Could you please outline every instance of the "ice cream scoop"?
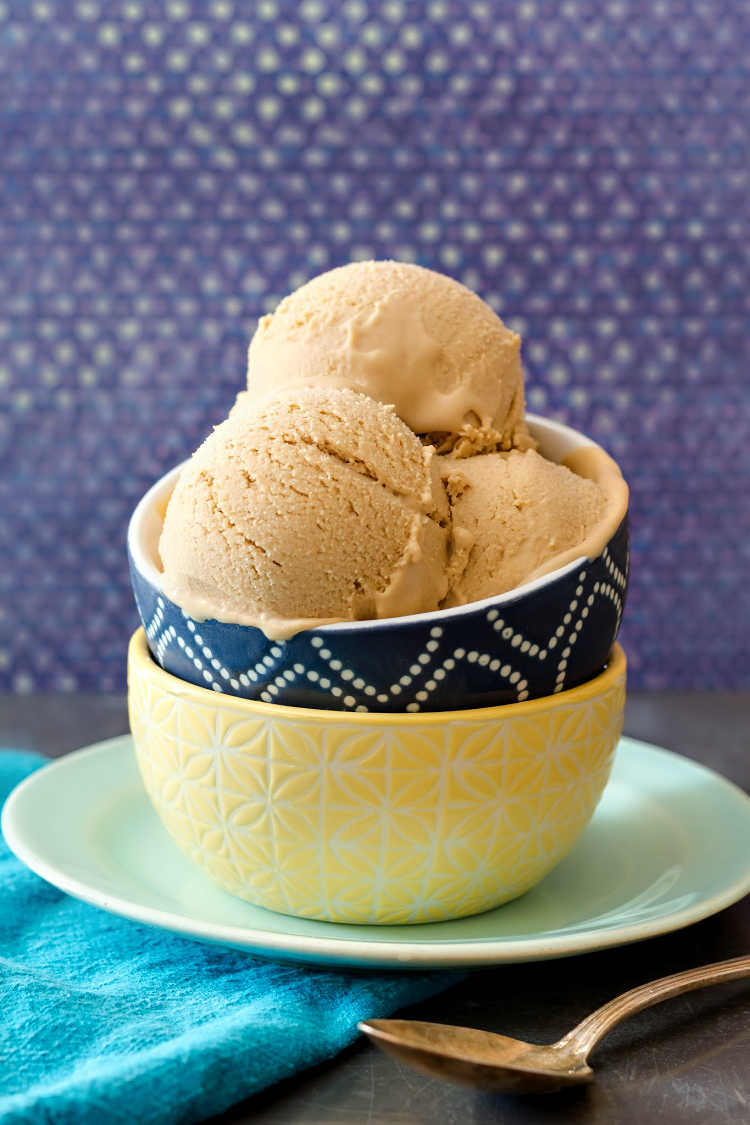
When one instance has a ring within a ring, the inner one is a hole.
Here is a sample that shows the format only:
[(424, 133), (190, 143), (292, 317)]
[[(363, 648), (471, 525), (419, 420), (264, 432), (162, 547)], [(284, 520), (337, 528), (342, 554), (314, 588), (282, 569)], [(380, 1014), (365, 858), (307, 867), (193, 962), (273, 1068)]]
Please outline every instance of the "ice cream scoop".
[(259, 626), (269, 638), (282, 639), (304, 629), (332, 622), (398, 616), (436, 609), (447, 590), (448, 508), (434, 449), (423, 446), (391, 408), (347, 388), (320, 386), (293, 388), (238, 412), (216, 428), (184, 468), (168, 504), (159, 545), (165, 593), (191, 617)]
[[(614, 509), (618, 523), (622, 516), (625, 486), (618, 469), (603, 451), (599, 451), (603, 482), (589, 479), (530, 450), (480, 455), (466, 459), (442, 458), (442, 474), (450, 500), (454, 546), (450, 566), (450, 587), (445, 605), (456, 606), (502, 593), (560, 567), (577, 556), (598, 554), (613, 532), (608, 517)], [(610, 497), (606, 481), (611, 475), (613, 487), (621, 486), (616, 497)], [(590, 543), (595, 534), (601, 542)]]
[(250, 344), (248, 356), (248, 384), (253, 400), (285, 388), (309, 385), (351, 388), (395, 407), (398, 416), (417, 434), (441, 451), (461, 456), (497, 449), (526, 448), (533, 444), (524, 421), (524, 393), (520, 349), (521, 341), (477, 295), (448, 276), (412, 264), (389, 261), (370, 261), (350, 264), (319, 275), (284, 299), (273, 314), (263, 317)]

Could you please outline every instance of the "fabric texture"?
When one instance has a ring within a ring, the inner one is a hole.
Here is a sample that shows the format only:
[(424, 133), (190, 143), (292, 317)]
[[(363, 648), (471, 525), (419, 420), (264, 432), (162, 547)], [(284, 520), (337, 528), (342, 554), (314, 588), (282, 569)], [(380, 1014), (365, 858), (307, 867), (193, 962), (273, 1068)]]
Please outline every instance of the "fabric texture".
[[(256, 1091), (331, 1056), (356, 1038), (358, 1019), (383, 1016), (444, 989), (460, 977), (455, 973), (400, 973), (327, 970), (271, 961), (196, 942), (120, 919), (68, 897), (30, 872), (0, 840), (0, 1125), (107, 1125), (111, 1122), (170, 1123), (195, 1122), (222, 1111)], [(45, 761), (36, 754), (0, 750), (0, 805), (14, 786)]]
[(441, 270), (474, 288), (521, 335), (530, 409), (583, 429), (617, 458), (632, 489), (632, 580), (622, 635), (633, 688), (738, 688), (750, 686), (750, 585), (748, 574), (750, 443), (747, 307), (750, 212), (750, 6), (733, 0), (408, 0), (262, 0), (1, 0), (0, 9), (0, 539), (4, 546), (0, 590), (0, 689), (21, 692), (122, 690), (126, 641), (136, 622), (124, 550), (125, 527), (134, 503), (156, 478), (190, 454), (227, 412), (245, 381), (246, 347), (260, 317), (286, 293), (321, 271), (362, 257), (391, 257)]

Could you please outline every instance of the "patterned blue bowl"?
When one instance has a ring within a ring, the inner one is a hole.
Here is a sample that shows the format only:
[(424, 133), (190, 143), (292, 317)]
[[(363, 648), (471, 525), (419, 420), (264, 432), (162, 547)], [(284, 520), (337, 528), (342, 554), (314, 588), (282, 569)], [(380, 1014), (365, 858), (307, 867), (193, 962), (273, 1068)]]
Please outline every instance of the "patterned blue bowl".
[[(128, 528), (128, 549), (133, 590), (152, 656), (165, 670), (186, 681), (232, 695), (295, 706), (341, 710), (393, 712), (437, 711), (500, 705), (550, 695), (585, 682), (601, 672), (619, 630), (627, 587), (629, 558), (626, 487), (612, 536), (596, 558), (579, 557), (557, 570), (506, 593), (463, 606), (404, 617), (328, 625), (300, 633), (285, 642), (271, 641), (258, 628), (191, 618), (162, 593), (157, 546), (166, 505), (180, 470), (180, 465), (161, 478), (138, 503)], [(568, 427), (529, 414), (529, 424), (544, 455), (558, 462), (582, 451), (600, 449), (593, 442)]]

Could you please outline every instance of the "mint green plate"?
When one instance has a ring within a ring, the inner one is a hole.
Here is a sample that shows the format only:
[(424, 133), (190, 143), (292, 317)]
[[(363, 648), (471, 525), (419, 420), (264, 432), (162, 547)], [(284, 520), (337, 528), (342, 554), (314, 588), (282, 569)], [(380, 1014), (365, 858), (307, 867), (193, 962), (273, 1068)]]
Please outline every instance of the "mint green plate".
[(671, 931), (715, 913), (750, 892), (750, 797), (716, 773), (679, 755), (623, 737), (619, 745), (612, 777), (592, 822), (569, 857), (530, 893), (493, 911), (452, 922), (390, 927), (332, 924), (289, 917), (253, 907), (219, 890), (181, 854), (164, 831), (142, 788), (129, 736), (81, 750), (39, 770), (14, 790), (3, 810), (2, 830), (11, 848), (32, 870), (67, 893), (108, 911), (197, 939), (233, 946), (261, 955), (343, 965), (421, 967), (469, 966), (560, 957), (629, 942)]

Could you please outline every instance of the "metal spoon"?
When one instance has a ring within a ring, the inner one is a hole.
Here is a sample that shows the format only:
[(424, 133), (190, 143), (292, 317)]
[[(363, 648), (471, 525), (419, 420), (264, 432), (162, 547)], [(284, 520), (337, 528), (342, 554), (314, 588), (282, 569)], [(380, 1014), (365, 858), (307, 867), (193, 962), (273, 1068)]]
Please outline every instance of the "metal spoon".
[(586, 1062), (590, 1051), (608, 1031), (626, 1017), (669, 998), (694, 989), (750, 976), (750, 955), (677, 973), (635, 988), (613, 999), (592, 1013), (558, 1041), (550, 1045), (537, 1045), (481, 1030), (409, 1020), (371, 1020), (360, 1022), (358, 1026), (374, 1043), (390, 1054), (434, 1076), (508, 1093), (541, 1093), (592, 1081), (593, 1072)]

